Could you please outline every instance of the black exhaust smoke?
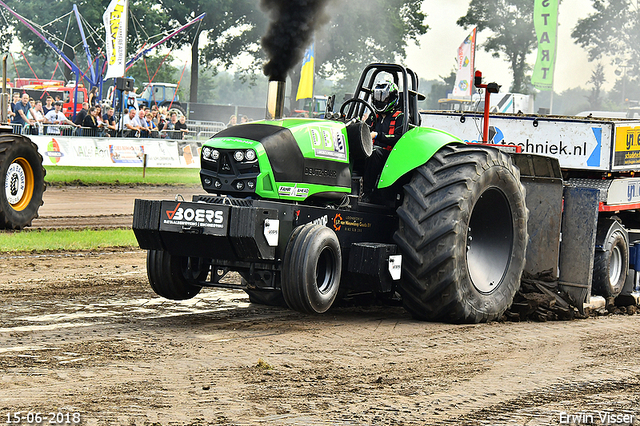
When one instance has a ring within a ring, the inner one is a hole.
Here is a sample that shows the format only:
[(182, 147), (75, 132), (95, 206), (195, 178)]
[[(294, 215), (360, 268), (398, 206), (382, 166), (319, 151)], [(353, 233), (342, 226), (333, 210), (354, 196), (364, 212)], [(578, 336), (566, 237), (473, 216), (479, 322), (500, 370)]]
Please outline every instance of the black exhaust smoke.
[(264, 66), (263, 72), (270, 80), (285, 81), (289, 71), (302, 60), (305, 50), (309, 45), (315, 30), (329, 22), (329, 17), (325, 12), (325, 7), (332, 0), (261, 0), (261, 8), (270, 14), (271, 22), (266, 34), (262, 39), (262, 44), (267, 56), (267, 62)]

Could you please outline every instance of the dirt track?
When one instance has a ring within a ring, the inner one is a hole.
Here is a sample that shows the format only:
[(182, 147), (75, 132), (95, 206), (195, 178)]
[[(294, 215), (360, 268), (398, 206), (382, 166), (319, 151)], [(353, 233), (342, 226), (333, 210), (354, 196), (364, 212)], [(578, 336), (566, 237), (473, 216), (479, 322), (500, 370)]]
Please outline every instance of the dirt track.
[[(307, 316), (286, 310), (249, 304), (244, 292), (208, 289), (188, 302), (172, 302), (156, 297), (146, 282), (145, 254), (137, 249), (97, 253), (57, 253), (45, 256), (0, 256), (0, 391), (0, 422), (12, 412), (79, 413), (85, 425), (509, 425), (548, 425), (567, 424), (565, 415), (583, 415), (594, 424), (622, 424), (600, 421), (606, 414), (633, 416), (633, 424), (640, 424), (640, 339), (636, 331), (640, 326), (640, 315), (602, 317), (570, 322), (536, 323), (499, 323), (465, 326), (416, 322), (400, 307), (339, 307), (322, 316)], [(159, 195), (148, 190), (71, 189), (47, 192), (42, 217), (91, 217), (97, 213), (87, 207), (92, 193), (102, 214), (127, 216), (136, 190), (148, 197)]]

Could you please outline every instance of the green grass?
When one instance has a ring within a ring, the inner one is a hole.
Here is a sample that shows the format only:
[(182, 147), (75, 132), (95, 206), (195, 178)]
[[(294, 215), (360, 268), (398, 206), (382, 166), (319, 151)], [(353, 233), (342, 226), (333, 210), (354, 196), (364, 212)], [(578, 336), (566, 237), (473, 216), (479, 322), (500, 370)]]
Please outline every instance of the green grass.
[(92, 250), (109, 247), (134, 247), (138, 245), (132, 230), (119, 229), (109, 230), (83, 230), (79, 231), (71, 230), (26, 230), (16, 232), (0, 232), (0, 252), (4, 253), (11, 252), (33, 252), (56, 251)]
[(59, 185), (69, 184), (90, 185), (193, 185), (200, 184), (199, 169), (195, 168), (147, 168), (144, 179), (142, 167), (87, 167), (65, 166), (45, 166), (46, 172), (45, 180), (48, 184)]

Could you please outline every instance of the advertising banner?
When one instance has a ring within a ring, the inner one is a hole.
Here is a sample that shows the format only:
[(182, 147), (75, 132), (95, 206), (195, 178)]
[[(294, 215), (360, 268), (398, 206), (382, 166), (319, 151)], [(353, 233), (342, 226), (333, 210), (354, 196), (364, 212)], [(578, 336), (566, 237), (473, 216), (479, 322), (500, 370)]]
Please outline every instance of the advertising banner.
[(532, 84), (539, 90), (552, 90), (553, 86), (553, 79), (556, 56), (557, 40), (558, 10), (558, 0), (535, 0), (534, 9), (534, 23), (538, 44), (538, 51), (537, 60), (533, 72), (531, 80)]
[(454, 97), (464, 96), (471, 97), (472, 93), (473, 80), (474, 72), (476, 37), (477, 28), (475, 26), (471, 32), (460, 46), (457, 53), (458, 65), (456, 80), (452, 93)]
[(125, 73), (126, 55), (127, 22), (128, 18), (128, 0), (112, 0), (108, 7), (103, 15), (103, 20), (106, 33), (106, 52), (108, 68), (104, 79), (123, 77)]

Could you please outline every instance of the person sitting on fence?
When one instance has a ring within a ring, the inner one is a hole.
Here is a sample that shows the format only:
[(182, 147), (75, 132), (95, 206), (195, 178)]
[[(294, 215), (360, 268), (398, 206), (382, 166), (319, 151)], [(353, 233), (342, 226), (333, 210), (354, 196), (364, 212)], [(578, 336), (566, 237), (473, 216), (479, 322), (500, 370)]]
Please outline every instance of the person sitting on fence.
[[(63, 105), (61, 101), (59, 101), (54, 103), (54, 110), (48, 112), (45, 117), (49, 124), (47, 127), (46, 133), (52, 135), (60, 135), (62, 130), (57, 126), (60, 125), (76, 126), (73, 122), (67, 119), (67, 118), (61, 111)], [(63, 133), (72, 134), (69, 130), (68, 132), (62, 132)]]
[(185, 134), (190, 132), (186, 124), (186, 117), (183, 115), (181, 115), (178, 122), (175, 125), (175, 129), (177, 134), (176, 137), (178, 139), (184, 139)]
[(120, 127), (123, 131), (123, 137), (140, 137), (141, 128), (138, 126), (136, 116), (137, 116), (135, 108), (128, 109), (126, 114), (124, 114), (121, 120)]

